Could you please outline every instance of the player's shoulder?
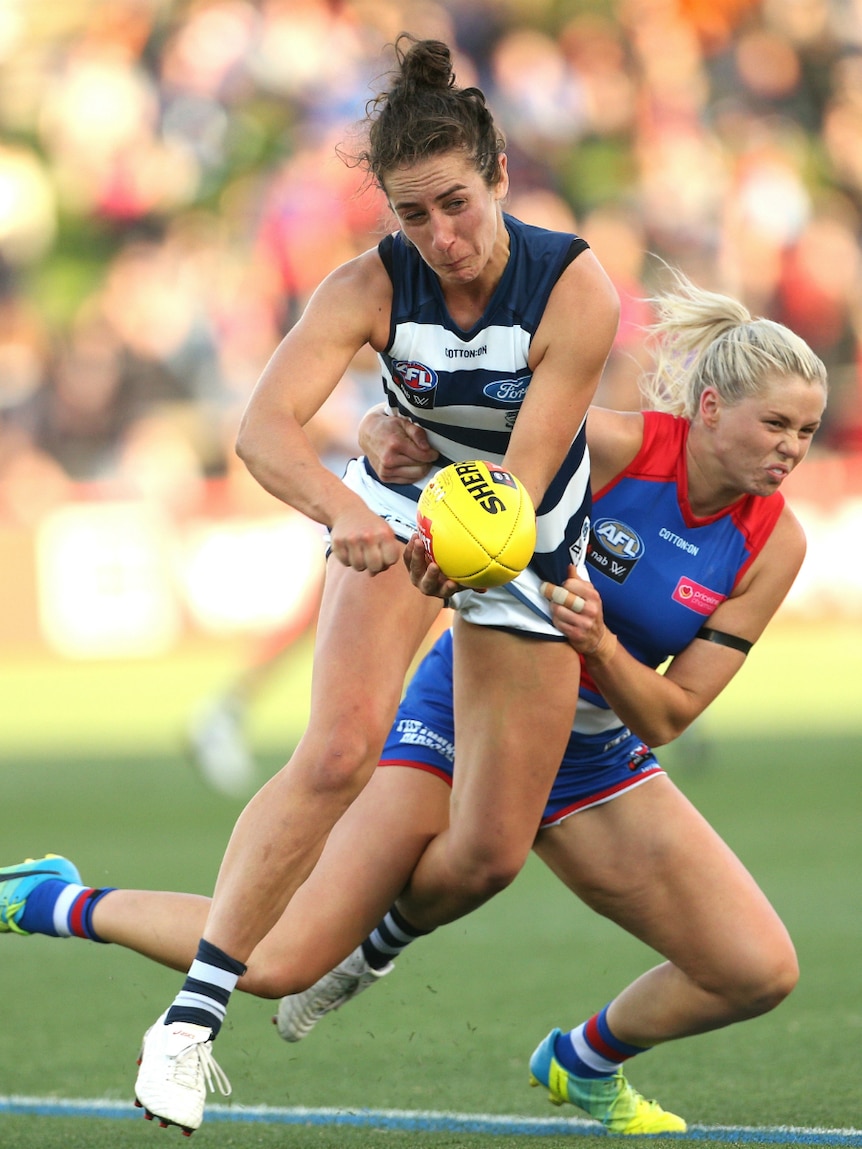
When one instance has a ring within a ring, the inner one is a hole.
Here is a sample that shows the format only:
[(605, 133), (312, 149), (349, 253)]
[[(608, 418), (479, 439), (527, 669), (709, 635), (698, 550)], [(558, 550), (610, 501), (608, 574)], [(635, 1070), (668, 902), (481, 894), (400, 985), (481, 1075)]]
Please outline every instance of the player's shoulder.
[(617, 330), (621, 309), (619, 294), (610, 277), (590, 247), (586, 247), (566, 264), (558, 278), (551, 293), (546, 315), (556, 323), (557, 327), (579, 341), (598, 338), (607, 354)]
[(392, 298), (391, 282), (376, 248), (372, 248), (343, 263), (330, 272), (315, 291), (306, 310), (308, 316), (318, 315), (328, 323), (341, 327), (345, 325), (352, 330), (358, 327), (369, 333), (365, 336), (375, 346), (383, 346), (387, 338)]
[(391, 283), (378, 248), (373, 247), (339, 265), (326, 276), (321, 287), (334, 291), (358, 291), (376, 293), (391, 293)]
[(598, 491), (623, 471), (637, 456), (643, 444), (645, 420), (643, 412), (621, 412), (597, 406), (590, 406), (586, 423), (587, 442), (590, 454), (593, 489)]
[(796, 515), (789, 505), (784, 501), (766, 545), (771, 547), (785, 556), (788, 562), (797, 561), (801, 565), (807, 546), (807, 542), (804, 528)]
[(620, 442), (624, 443), (627, 449), (633, 446), (638, 449), (643, 441), (645, 421), (644, 411), (622, 411), (591, 404), (588, 414), (588, 433), (591, 447)]
[[(748, 569), (740, 581), (734, 593), (736, 599), (746, 594), (752, 595), (752, 602), (761, 595), (775, 602), (774, 610), (790, 589), (803, 563), (807, 545), (804, 531), (799, 520), (787, 504), (783, 502), (780, 512)], [(773, 499), (782, 497), (773, 494)]]

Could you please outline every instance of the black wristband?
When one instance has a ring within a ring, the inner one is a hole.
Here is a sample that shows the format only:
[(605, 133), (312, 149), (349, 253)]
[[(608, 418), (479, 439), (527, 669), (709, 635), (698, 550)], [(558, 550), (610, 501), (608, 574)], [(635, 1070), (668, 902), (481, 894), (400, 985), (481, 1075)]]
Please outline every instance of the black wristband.
[(737, 650), (745, 655), (751, 650), (753, 643), (744, 639), (719, 630), (703, 626), (697, 633), (695, 637)]

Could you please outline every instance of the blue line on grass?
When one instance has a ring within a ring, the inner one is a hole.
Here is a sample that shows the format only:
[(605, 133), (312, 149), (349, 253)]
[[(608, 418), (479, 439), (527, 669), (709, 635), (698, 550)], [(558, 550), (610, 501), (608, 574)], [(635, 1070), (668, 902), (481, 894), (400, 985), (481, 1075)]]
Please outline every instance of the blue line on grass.
[[(207, 1123), (219, 1122), (362, 1127), (403, 1131), (446, 1132), (539, 1136), (572, 1135), (594, 1135), (606, 1132), (593, 1121), (576, 1118), (528, 1118), (519, 1116), (382, 1109), (357, 1109), (212, 1105), (207, 1108)], [(687, 1133), (663, 1135), (676, 1139), (754, 1144), (785, 1143), (831, 1146), (862, 1146), (862, 1130), (808, 1128), (792, 1126), (751, 1127), (747, 1126), (691, 1125)], [(71, 1099), (6, 1096), (0, 1098), (0, 1113), (66, 1117), (81, 1117), (119, 1119), (141, 1119), (141, 1110), (129, 1103), (95, 1099)]]

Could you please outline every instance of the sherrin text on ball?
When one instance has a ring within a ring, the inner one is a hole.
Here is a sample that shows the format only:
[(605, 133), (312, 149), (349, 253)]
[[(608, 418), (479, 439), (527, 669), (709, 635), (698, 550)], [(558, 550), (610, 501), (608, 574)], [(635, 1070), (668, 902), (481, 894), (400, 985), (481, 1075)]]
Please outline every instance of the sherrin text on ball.
[(529, 563), (536, 545), (536, 519), (530, 496), (515, 475), (501, 466), (481, 460), (471, 460), (451, 464), (441, 469), (422, 490), (417, 509), (417, 527), (428, 556), (448, 578), (469, 587), (484, 588), (502, 585), (514, 579)]

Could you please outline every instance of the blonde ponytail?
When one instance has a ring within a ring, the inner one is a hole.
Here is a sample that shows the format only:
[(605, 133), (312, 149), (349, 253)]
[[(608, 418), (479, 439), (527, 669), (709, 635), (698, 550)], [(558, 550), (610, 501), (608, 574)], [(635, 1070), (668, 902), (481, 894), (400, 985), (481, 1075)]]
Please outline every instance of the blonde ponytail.
[(698, 288), (679, 271), (673, 271), (673, 287), (650, 300), (658, 318), (646, 331), (654, 354), (654, 368), (640, 380), (644, 407), (692, 418), (698, 410), (700, 396), (705, 388), (712, 387), (731, 406), (745, 398), (759, 394), (766, 384), (766, 377), (796, 375), (827, 388), (827, 376), (824, 364), (801, 338), (781, 324), (762, 318), (753, 318), (743, 304), (728, 296)]

